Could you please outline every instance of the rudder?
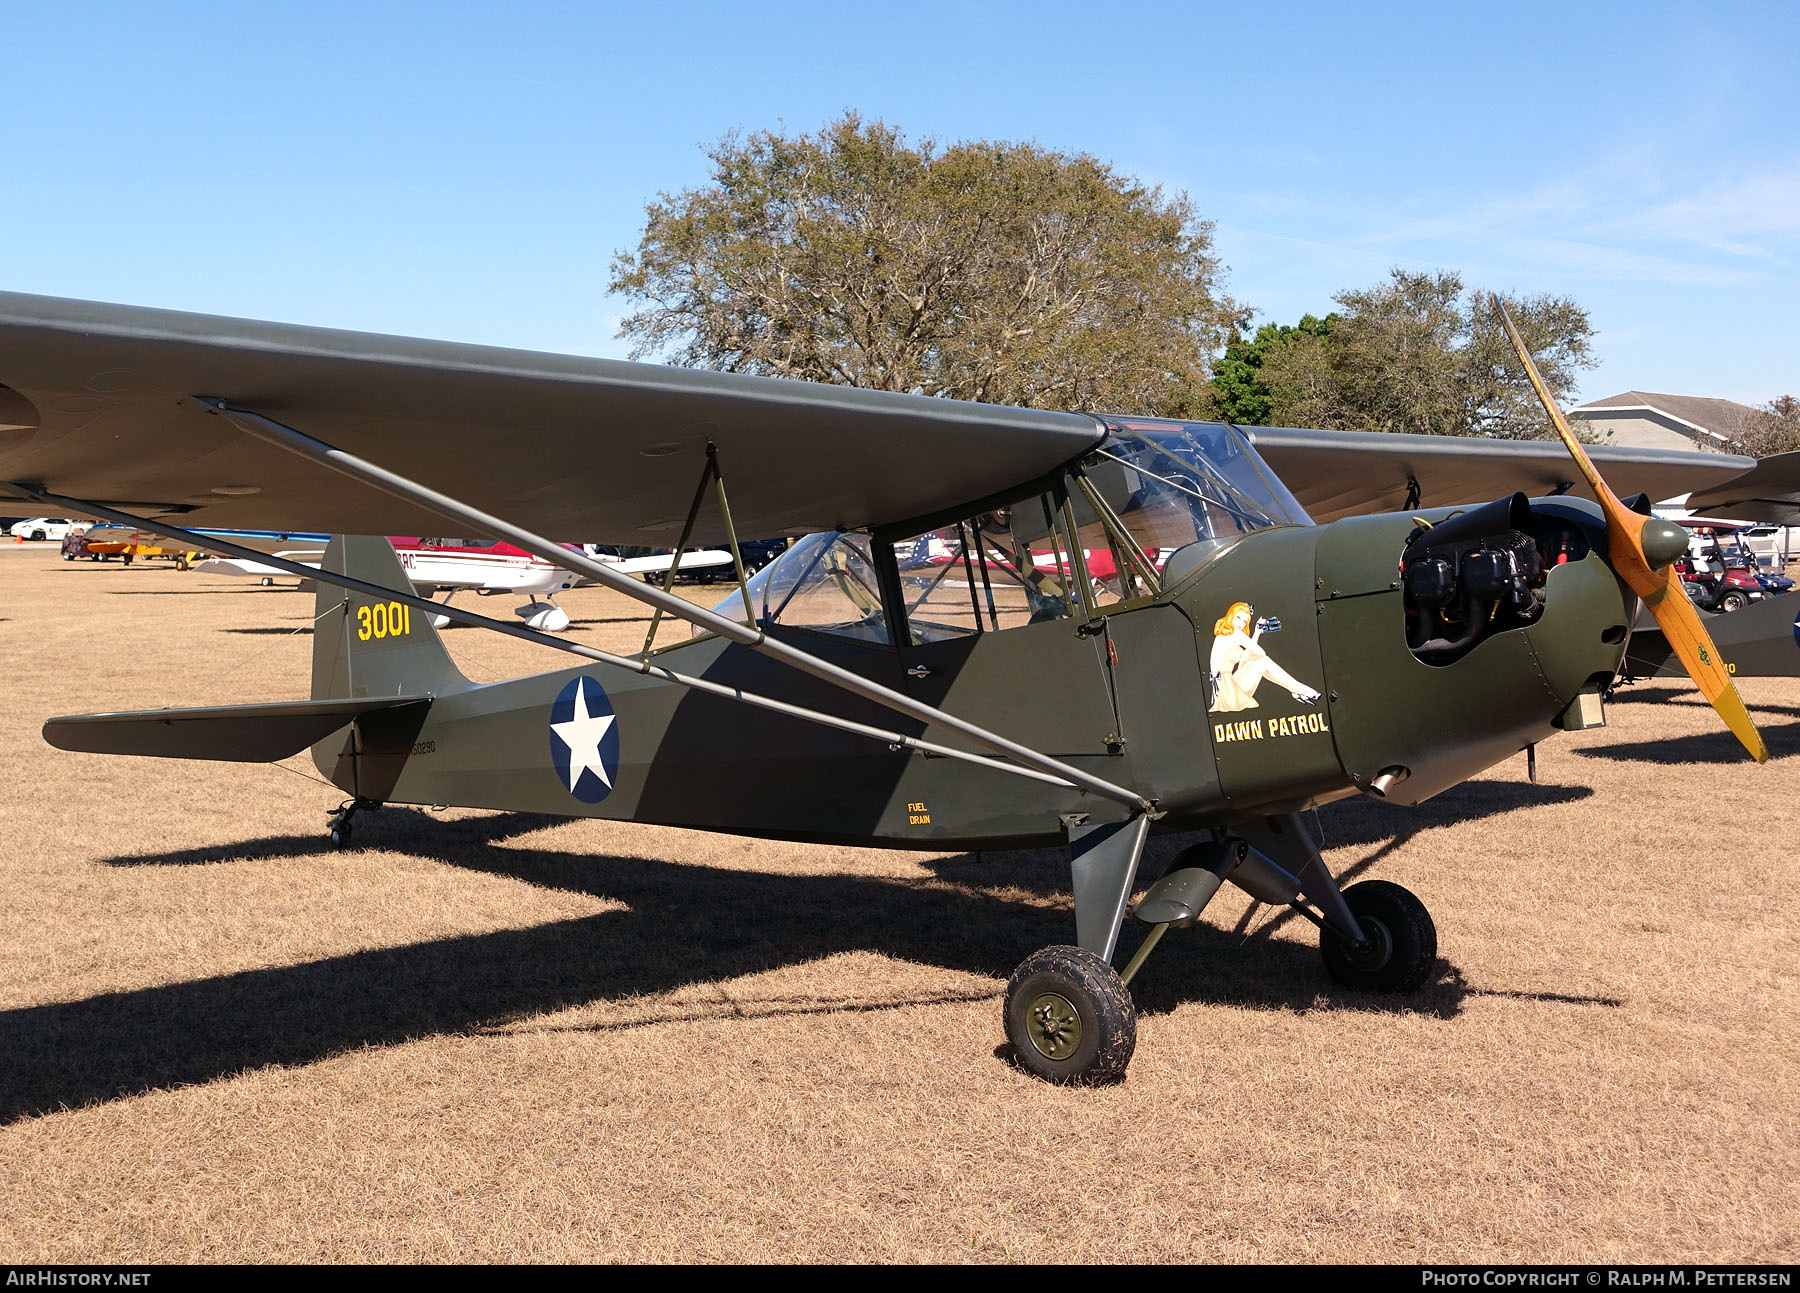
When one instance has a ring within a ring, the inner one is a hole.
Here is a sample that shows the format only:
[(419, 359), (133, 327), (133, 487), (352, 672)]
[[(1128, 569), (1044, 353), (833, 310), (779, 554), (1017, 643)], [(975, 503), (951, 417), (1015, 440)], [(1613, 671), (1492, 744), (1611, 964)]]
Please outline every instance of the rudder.
[[(311, 694), (314, 699), (365, 698), (404, 695), (443, 695), (472, 685), (450, 658), (428, 614), (394, 600), (385, 602), (319, 581), (315, 601), (314, 644)], [(414, 591), (385, 536), (333, 536), (324, 554), (322, 569), (409, 594)]]

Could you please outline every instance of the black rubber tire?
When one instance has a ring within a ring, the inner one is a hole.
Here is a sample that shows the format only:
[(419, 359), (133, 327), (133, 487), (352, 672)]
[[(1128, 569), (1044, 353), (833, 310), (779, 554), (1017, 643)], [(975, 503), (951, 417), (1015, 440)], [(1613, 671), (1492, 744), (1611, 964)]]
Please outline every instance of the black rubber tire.
[(46, 541), (48, 537), (47, 532), (40, 530), (34, 530), (30, 536), (31, 540), (39, 542)]
[(352, 831), (349, 823), (332, 826), (329, 832), (330, 843), (334, 849), (343, 850), (349, 848), (352, 840)]
[(123, 553), (121, 556), (122, 563), (126, 566), (131, 565), (133, 560), (133, 554), (129, 553)]
[(1434, 975), (1437, 957), (1437, 935), (1434, 922), (1422, 901), (1404, 887), (1386, 880), (1368, 880), (1349, 887), (1343, 895), (1347, 904), (1381, 950), (1375, 960), (1360, 960), (1334, 933), (1321, 933), (1321, 953), (1328, 972), (1340, 983), (1358, 990), (1394, 993), (1413, 992)]
[[(1089, 951), (1076, 946), (1061, 945), (1040, 949), (1022, 962), (1010, 977), (1004, 1000), (1004, 1027), (1021, 1065), (1034, 1074), (1057, 1084), (1098, 1085), (1122, 1081), (1136, 1044), (1136, 1012), (1131, 997), (1113, 967)], [(1053, 993), (1073, 1008), (1080, 1025), (1079, 1041), (1068, 1055), (1054, 1059), (1034, 1038), (1030, 1018), (1033, 1002)]]
[(1719, 610), (1723, 613), (1739, 611), (1745, 608), (1747, 601), (1744, 594), (1735, 590), (1723, 593), (1719, 599)]

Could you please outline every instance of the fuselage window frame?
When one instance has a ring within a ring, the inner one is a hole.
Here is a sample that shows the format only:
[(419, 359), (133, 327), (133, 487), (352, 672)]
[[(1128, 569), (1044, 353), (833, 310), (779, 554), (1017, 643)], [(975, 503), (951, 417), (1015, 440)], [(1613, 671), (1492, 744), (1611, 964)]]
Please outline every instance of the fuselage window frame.
[[(1041, 479), (1024, 488), (961, 505), (952, 515), (939, 514), (872, 530), (871, 555), (879, 576), (890, 636), (901, 651), (916, 650), (936, 643), (914, 643), (905, 594), (894, 549), (896, 543), (934, 529), (956, 528), (975, 624), (973, 636), (1025, 626), (999, 627), (997, 604), (986, 563), (990, 543), (971, 519), (1000, 508), (1014, 508), (1036, 502), (1042, 509), (1065, 612), (1062, 618), (1078, 628), (1098, 618), (1087, 589), (1088, 570), (1070, 536), (1074, 534), (1066, 473), (1060, 470), (1052, 477)], [(987, 593), (988, 611), (983, 615), (980, 594)], [(984, 554), (982, 562), (974, 562), (972, 552)], [(997, 547), (994, 551), (1000, 558), (1007, 555)]]

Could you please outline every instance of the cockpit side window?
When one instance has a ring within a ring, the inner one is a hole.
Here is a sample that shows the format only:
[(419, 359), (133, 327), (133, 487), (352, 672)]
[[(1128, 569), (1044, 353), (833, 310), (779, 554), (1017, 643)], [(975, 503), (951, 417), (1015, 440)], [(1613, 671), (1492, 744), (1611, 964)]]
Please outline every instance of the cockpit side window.
[(1047, 495), (1031, 497), (894, 543), (893, 548), (910, 643), (916, 645), (1065, 618), (1075, 613), (1069, 556), (1052, 500)]
[[(805, 536), (748, 581), (754, 622), (803, 628), (885, 645), (889, 638), (868, 534), (859, 532), (822, 532)], [(741, 593), (734, 593), (713, 609), (725, 618), (746, 620)]]

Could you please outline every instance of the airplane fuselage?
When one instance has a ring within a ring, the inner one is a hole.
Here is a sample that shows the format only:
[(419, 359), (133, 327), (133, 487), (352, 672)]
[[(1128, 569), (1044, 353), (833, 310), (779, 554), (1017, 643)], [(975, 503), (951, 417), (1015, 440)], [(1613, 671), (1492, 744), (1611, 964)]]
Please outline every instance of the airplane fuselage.
[[(801, 630), (770, 630), (818, 655), (1155, 800), (1161, 830), (1227, 825), (1308, 808), (1364, 791), (1415, 804), (1553, 734), (1579, 697), (1609, 682), (1622, 654), (1630, 597), (1602, 558), (1602, 523), (1592, 504), (1538, 499), (1533, 514), (1587, 537), (1579, 554), (1546, 571), (1542, 615), (1526, 626), (1493, 633), (1451, 663), (1425, 663), (1410, 646), (1399, 558), (1418, 526), (1411, 513), (1361, 517), (1317, 527), (1280, 527), (1243, 535), (1148, 604), (921, 645), (892, 646)], [(930, 849), (1058, 844), (1069, 820), (1122, 820), (1127, 810), (1097, 797), (941, 757), (927, 757), (614, 667), (592, 665), (499, 683), (439, 689), (422, 727), (386, 737), (365, 727), (356, 759), (341, 736), (314, 748), (320, 768), (348, 791), (390, 803), (436, 803), (624, 819), (784, 838)], [(660, 662), (693, 676), (912, 733), (922, 728), (741, 646), (705, 638), (662, 653)], [(406, 674), (407, 643), (401, 636), (362, 645), (350, 677), (314, 680), (317, 694), (379, 695), (420, 689)], [(594, 750), (600, 778), (572, 767), (553, 713), (583, 687), (581, 719), (607, 708), (610, 758)], [(359, 599), (351, 596), (338, 631), (353, 635)], [(321, 587), (322, 615), (345, 596)]]

